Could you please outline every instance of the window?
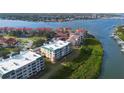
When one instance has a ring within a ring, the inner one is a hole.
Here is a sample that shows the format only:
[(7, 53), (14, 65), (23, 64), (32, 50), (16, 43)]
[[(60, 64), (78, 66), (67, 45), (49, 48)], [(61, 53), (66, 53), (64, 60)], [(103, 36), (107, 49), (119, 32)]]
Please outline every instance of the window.
[(30, 74), (28, 75), (32, 74), (32, 71), (31, 71), (27, 73)]
[(32, 67), (28, 68), (29, 72), (32, 68), (30, 68)]
[(22, 77), (24, 76), (20, 76), (16, 78), (21, 79), (24, 78)]
[(37, 74), (37, 71), (34, 71), (33, 74)]
[(18, 76), (22, 75), (22, 72), (21, 72), (16, 75)]
[(11, 75), (15, 75), (15, 74), (14, 70), (12, 73), (11, 71)]
[(25, 76), (27, 76), (27, 73), (24, 73), (26, 74), (22, 74)]
[(32, 65), (35, 65), (37, 63), (32, 63)]
[(43, 67), (45, 65), (41, 64), (40, 67)]
[(27, 70), (23, 70), (24, 73), (28, 71)]
[(17, 77), (15, 76), (10, 77), (13, 79)]
[(28, 67), (23, 67), (23, 69), (26, 69)]
[(40, 63), (41, 65), (45, 63), (43, 62)]
[(32, 76), (32, 73), (28, 74), (31, 76)]
[(33, 65), (32, 68), (35, 68), (36, 66), (37, 65)]
[(17, 71), (16, 69), (16, 73), (18, 73), (22, 71), (22, 69), (18, 69)]
[(36, 70), (36, 68), (31, 69), (34, 70)]

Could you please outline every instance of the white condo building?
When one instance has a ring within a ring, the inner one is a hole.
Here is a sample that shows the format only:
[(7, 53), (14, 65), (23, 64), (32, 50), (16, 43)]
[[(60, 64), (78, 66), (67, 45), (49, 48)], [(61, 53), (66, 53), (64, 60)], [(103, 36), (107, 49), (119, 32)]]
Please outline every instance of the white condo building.
[(26, 51), (24, 52), (20, 52), (20, 54), (14, 54), (10, 56), (12, 57), (5, 59), (0, 59), (0, 78), (5, 79), (25, 79), (37, 74), (40, 71), (44, 69), (44, 61), (42, 57), (40, 57), (42, 56), (31, 51)]
[(52, 40), (54, 41), (47, 43), (49, 44), (43, 44), (45, 45), (41, 46), (41, 51), (42, 55), (46, 56), (48, 58), (53, 62), (63, 57), (71, 52), (71, 47), (70, 42), (66, 41), (58, 40)]

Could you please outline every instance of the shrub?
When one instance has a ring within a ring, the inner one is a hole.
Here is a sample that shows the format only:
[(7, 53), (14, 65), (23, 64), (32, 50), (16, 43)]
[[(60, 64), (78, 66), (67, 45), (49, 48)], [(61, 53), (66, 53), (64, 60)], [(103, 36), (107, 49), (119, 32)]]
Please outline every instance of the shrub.
[(68, 67), (64, 67), (53, 76), (52, 78), (71, 78), (75, 79), (88, 78), (97, 78), (100, 72), (100, 70), (102, 62), (103, 49), (102, 48), (100, 42), (95, 39), (89, 38), (87, 39), (85, 39), (86, 44), (85, 46), (81, 46), (80, 51), (80, 52), (79, 56), (75, 59), (74, 59), (70, 62), (66, 63), (68, 64)]

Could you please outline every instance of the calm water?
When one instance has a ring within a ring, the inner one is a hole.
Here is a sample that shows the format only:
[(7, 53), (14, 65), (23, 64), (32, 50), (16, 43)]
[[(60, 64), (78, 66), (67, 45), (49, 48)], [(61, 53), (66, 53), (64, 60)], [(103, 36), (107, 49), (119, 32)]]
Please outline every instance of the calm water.
[(111, 38), (108, 36), (112, 33), (113, 29), (113, 26), (121, 25), (124, 24), (124, 20), (116, 19), (100, 19), (96, 20), (82, 20), (67, 22), (59, 23), (61, 22), (33, 22), (21, 21), (15, 20), (17, 21), (7, 20), (0, 20), (0, 27), (6, 27), (4, 26), (15, 27), (46, 27), (50, 27), (54, 28), (59, 27), (70, 27), (74, 29), (80, 28), (84, 28), (86, 29), (94, 35), (96, 36), (96, 38), (100, 40), (103, 46), (105, 52), (104, 55), (104, 59), (103, 61), (101, 74), (99, 78), (124, 78), (124, 53), (123, 55), (120, 51), (120, 48), (115, 41)]

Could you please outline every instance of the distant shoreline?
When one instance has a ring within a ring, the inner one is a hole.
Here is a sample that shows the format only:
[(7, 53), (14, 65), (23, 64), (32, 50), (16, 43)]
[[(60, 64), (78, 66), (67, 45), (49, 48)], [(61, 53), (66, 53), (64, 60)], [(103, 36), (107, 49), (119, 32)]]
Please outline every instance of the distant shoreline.
[(42, 13), (43, 14), (39, 13), (35, 14), (37, 13), (28, 13), (30, 14), (22, 13), (16, 13), (18, 14), (14, 13), (8, 13), (6, 14), (0, 14), (0, 18), (4, 19), (13, 20), (21, 20), (26, 21), (41, 22), (65, 22), (77, 20), (88, 20), (103, 19), (109, 18), (116, 17), (114, 18), (121, 17), (120, 15), (112, 14), (108, 14), (102, 13), (104, 14), (100, 13), (102, 14), (94, 13), (59, 13), (61, 14), (57, 13), (52, 14), (54, 13), (46, 13), (48, 14)]

